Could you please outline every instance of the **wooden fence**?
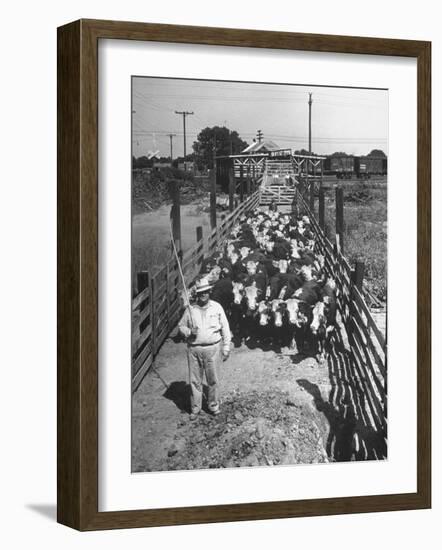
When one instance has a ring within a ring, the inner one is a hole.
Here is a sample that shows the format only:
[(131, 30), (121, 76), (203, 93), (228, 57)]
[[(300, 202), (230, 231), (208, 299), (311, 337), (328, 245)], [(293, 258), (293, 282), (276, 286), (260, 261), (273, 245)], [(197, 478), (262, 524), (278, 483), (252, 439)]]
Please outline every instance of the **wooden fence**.
[[(132, 305), (132, 390), (136, 389), (153, 362), (154, 358), (163, 342), (175, 327), (183, 311), (183, 306), (179, 291), (182, 287), (176, 259), (171, 252), (171, 259), (158, 271), (152, 276), (146, 270), (137, 274), (138, 294), (133, 298)], [(259, 188), (226, 216), (222, 219), (221, 223), (204, 236), (201, 227), (196, 228), (197, 240), (196, 244), (182, 254), (182, 266), (187, 285), (192, 284), (199, 273), (203, 259), (213, 253), (217, 248), (221, 246), (230, 233), (234, 224), (239, 216), (253, 209), (259, 204), (260, 194)]]
[(343, 199), (342, 190), (337, 189), (336, 196), (337, 202), (336, 243), (332, 244), (324, 232), (324, 199), (323, 190), (319, 189), (319, 197), (318, 220), (314, 212), (315, 195), (310, 193), (308, 203), (298, 190), (296, 196), (298, 209), (309, 216), (316, 235), (316, 243), (317, 251), (324, 256), (326, 272), (336, 280), (338, 309), (345, 332), (338, 334), (340, 348), (335, 348), (332, 362), (334, 381), (334, 405), (344, 411), (344, 416), (349, 417), (353, 423), (354, 447), (363, 458), (381, 458), (386, 456), (387, 420), (387, 344), (386, 339), (378, 327), (365, 301), (362, 288), (363, 272), (363, 265), (360, 261), (352, 268), (343, 254), (341, 244), (343, 229), (343, 209)]
[[(386, 339), (378, 327), (364, 298), (362, 286), (364, 264), (358, 263), (352, 268), (343, 254), (343, 189), (336, 190), (336, 243), (332, 243), (324, 234), (324, 195), (322, 187), (317, 194), (312, 184), (302, 194), (297, 188), (292, 207), (309, 216), (316, 235), (317, 251), (324, 256), (326, 272), (336, 280), (338, 294), (337, 298), (342, 330), (337, 331), (329, 364), (332, 389), (330, 400), (339, 421), (340, 430), (351, 432), (352, 443), (347, 455), (342, 456), (345, 445), (337, 444), (340, 456), (334, 454), (333, 449), (327, 448), (327, 452), (338, 460), (381, 458), (387, 455), (387, 346)], [(179, 291), (181, 286), (176, 259), (171, 254), (171, 259), (157, 272), (152, 276), (147, 272), (138, 273), (138, 295), (134, 297), (132, 304), (132, 386), (135, 390), (152, 364), (155, 356), (165, 339), (175, 327), (182, 313), (183, 307)], [(224, 243), (238, 217), (259, 205), (262, 191), (258, 188), (241, 203), (205, 236), (201, 227), (196, 228), (197, 243), (182, 255), (182, 265), (187, 285), (192, 284), (200, 271), (202, 261)], [(315, 215), (315, 200), (319, 195), (318, 220)], [(341, 437), (335, 433), (335, 439)]]

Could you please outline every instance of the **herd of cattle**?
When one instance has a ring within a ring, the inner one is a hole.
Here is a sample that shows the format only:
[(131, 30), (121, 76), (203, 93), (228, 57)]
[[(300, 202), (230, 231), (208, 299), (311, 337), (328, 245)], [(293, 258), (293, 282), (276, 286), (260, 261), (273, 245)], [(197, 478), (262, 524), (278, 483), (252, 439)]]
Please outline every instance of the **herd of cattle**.
[(262, 342), (271, 340), (301, 353), (313, 352), (320, 361), (326, 358), (329, 339), (336, 325), (336, 284), (334, 279), (326, 276), (323, 256), (315, 252), (315, 238), (308, 217), (257, 208), (247, 216), (240, 217), (222, 249), (203, 261), (200, 274), (212, 284), (211, 299), (220, 303), (228, 316), (233, 335), (240, 340), (253, 338)]

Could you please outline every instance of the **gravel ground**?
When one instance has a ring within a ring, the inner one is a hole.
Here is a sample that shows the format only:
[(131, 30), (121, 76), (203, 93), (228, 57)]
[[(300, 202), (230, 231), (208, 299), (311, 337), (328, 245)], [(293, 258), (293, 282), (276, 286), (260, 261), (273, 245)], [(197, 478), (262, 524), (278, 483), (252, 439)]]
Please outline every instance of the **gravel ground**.
[(132, 413), (132, 472), (245, 467), (285, 464), (329, 462), (325, 449), (330, 430), (330, 419), (326, 415), (330, 384), (327, 364), (318, 364), (312, 357), (294, 356), (287, 348), (264, 350), (249, 343), (235, 348), (228, 361), (223, 364), (219, 374), (221, 393), (221, 414), (215, 418), (203, 411), (196, 421), (189, 421), (189, 389), (187, 383), (186, 345), (168, 339), (163, 346), (153, 366), (133, 396)]

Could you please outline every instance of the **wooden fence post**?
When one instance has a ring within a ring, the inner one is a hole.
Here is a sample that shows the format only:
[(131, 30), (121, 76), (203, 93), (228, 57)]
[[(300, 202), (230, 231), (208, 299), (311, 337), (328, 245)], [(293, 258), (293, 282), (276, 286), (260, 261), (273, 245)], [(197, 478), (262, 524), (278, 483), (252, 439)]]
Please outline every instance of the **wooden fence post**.
[(364, 274), (365, 268), (365, 263), (361, 261), (356, 261), (355, 264), (355, 268), (353, 274), (353, 281), (358, 290), (362, 291)]
[(217, 174), (216, 161), (214, 157), (214, 167), (212, 172), (210, 175), (210, 224), (212, 229), (216, 228), (217, 223), (216, 216), (216, 196)]
[[(201, 251), (197, 250), (199, 249), (199, 245), (203, 238), (203, 227), (201, 226), (197, 226), (196, 229), (196, 242), (197, 240), (196, 256), (194, 259), (194, 264), (198, 266), (197, 271), (198, 273), (200, 268), (200, 263), (199, 261), (201, 257)], [(208, 251), (209, 255), (211, 253), (210, 246)], [(204, 256), (204, 249), (203, 251), (202, 250)]]
[(339, 236), (339, 242), (341, 253), (344, 254), (344, 240), (343, 236), (344, 230), (344, 204), (343, 191), (342, 187), (336, 187), (335, 195), (336, 199), (336, 235)]
[(305, 202), (307, 202), (306, 198), (306, 194), (308, 185), (308, 168), (307, 159), (303, 159), (303, 165), (301, 168), (301, 172), (303, 167), (304, 169), (304, 174), (302, 178), (302, 196)]
[(171, 185), (172, 209), (172, 229), (174, 241), (178, 241), (179, 245), (178, 250), (181, 250), (182, 246), (181, 237), (181, 227), (180, 204), (180, 193), (179, 184), (177, 181), (173, 181)]
[(154, 279), (152, 278), (150, 282), (150, 321), (152, 329), (151, 336), (152, 355), (156, 354), (156, 328), (155, 315), (154, 292)]
[(240, 202), (242, 203), (244, 200), (244, 187), (243, 170), (243, 166), (241, 163), (240, 168)]
[(235, 183), (235, 179), (233, 163), (232, 164), (229, 170), (229, 210), (231, 213), (234, 209), (234, 201)]
[(247, 175), (246, 186), (246, 190), (247, 196), (250, 196), (251, 192), (251, 178), (250, 169), (250, 165), (248, 165), (247, 168)]
[(314, 181), (313, 179), (310, 183), (309, 188), (309, 207), (312, 214), (314, 214), (314, 210), (315, 196), (314, 198), (315, 186)]
[(320, 186), (319, 191), (319, 197), (318, 212), (319, 224), (320, 228), (324, 231), (325, 227), (325, 203), (324, 190), (322, 186)]
[(198, 244), (203, 238), (203, 227), (201, 226), (197, 226), (196, 229), (196, 238)]
[(138, 295), (140, 293), (149, 286), (149, 272), (147, 271), (142, 271), (137, 273), (137, 291)]
[(166, 298), (167, 318), (167, 331), (171, 330), (170, 315), (170, 298), (169, 277), (169, 264), (167, 261), (166, 266)]
[(298, 214), (298, 204), (297, 195), (297, 191), (295, 191), (291, 205), (291, 211), (297, 218)]

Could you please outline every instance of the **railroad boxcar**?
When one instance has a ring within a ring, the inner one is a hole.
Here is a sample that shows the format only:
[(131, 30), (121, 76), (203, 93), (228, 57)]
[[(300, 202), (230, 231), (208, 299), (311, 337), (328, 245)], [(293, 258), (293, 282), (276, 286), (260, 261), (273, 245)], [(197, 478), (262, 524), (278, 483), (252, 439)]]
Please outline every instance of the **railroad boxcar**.
[(357, 157), (356, 168), (356, 174), (358, 178), (363, 179), (368, 179), (374, 175), (386, 175), (387, 171), (386, 166), (386, 157), (376, 156), (361, 156)]
[(339, 155), (332, 155), (334, 156), (327, 157), (324, 163), (324, 170), (325, 174), (334, 175), (339, 179), (351, 179), (355, 174), (355, 156)]
[(324, 162), (324, 175), (334, 175), (339, 179), (351, 179), (355, 177), (362, 179), (368, 179), (374, 175), (387, 175), (387, 157), (377, 156), (332, 155), (326, 158)]

